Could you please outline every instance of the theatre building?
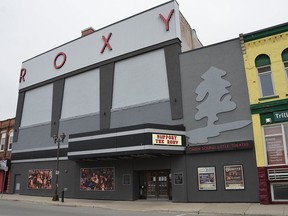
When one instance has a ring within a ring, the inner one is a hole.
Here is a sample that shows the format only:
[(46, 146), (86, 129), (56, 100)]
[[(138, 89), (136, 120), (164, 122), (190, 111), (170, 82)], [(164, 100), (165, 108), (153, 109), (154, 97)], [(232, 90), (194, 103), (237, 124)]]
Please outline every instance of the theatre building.
[[(154, 199), (169, 199), (175, 202), (258, 202), (258, 184), (250, 108), (240, 40), (236, 39), (203, 48), (196, 35), (179, 11), (179, 5), (175, 0), (163, 4), (96, 31), (91, 28), (84, 30), (81, 37), (23, 62), (19, 80), (19, 95), (14, 136), (15, 147), (12, 152), (11, 186), (9, 192), (40, 196), (53, 196), (58, 182), (58, 192), (66, 188), (66, 197), (119, 200)], [(59, 167), (56, 163), (59, 144)], [(63, 139), (54, 141), (57, 136)]]

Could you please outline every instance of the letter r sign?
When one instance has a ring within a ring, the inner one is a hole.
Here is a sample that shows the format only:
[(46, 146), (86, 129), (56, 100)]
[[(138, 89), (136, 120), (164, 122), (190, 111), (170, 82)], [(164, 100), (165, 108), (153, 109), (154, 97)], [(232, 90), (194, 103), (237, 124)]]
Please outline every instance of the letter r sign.
[(20, 73), (19, 83), (23, 82), (21, 81), (25, 82), (26, 70), (26, 68), (22, 68), (20, 72)]

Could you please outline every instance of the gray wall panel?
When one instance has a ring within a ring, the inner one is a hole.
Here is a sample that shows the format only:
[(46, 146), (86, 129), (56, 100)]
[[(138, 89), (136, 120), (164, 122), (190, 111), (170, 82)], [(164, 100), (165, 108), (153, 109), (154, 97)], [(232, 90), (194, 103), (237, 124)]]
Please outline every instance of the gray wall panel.
[(101, 67), (100, 68), (100, 128), (102, 129), (106, 129), (110, 128), (111, 109), (112, 107), (113, 88), (114, 72), (114, 63), (110, 63), (112, 64), (105, 65)]
[(171, 112), (170, 103), (171, 102), (168, 101), (159, 103), (152, 104), (148, 104), (144, 106), (134, 107), (129, 108), (131, 109), (126, 109), (115, 111), (111, 113), (111, 128), (123, 127), (133, 125), (148, 123), (152, 123), (163, 124), (172, 125), (183, 124), (183, 120), (182, 119), (173, 121), (171, 118)]
[(59, 120), (61, 117), (61, 111), (63, 98), (64, 84), (64, 79), (60, 79), (53, 83), (53, 92), (52, 107), (51, 132), (51, 137), (56, 134), (58, 134), (59, 124)]
[[(16, 142), (13, 146), (13, 151), (18, 151), (36, 148), (56, 148), (56, 147), (50, 133), (51, 127), (50, 123), (48, 124), (36, 125), (33, 127), (20, 128), (19, 133), (19, 140), (21, 140), (21, 146)], [(62, 120), (60, 121), (59, 132), (60, 133), (64, 132), (66, 134), (66, 138), (62, 145), (68, 145), (68, 140), (69, 134), (80, 133), (90, 131), (94, 131), (99, 130), (99, 115), (91, 115), (79, 118)]]
[[(19, 128), (19, 135), (18, 139), (19, 143), (18, 145), (18, 142), (14, 143), (13, 147), (13, 151), (24, 150), (29, 150), (35, 148), (49, 148), (54, 147), (56, 148), (50, 132), (51, 128), (51, 126), (50, 122), (45, 124), (37, 125), (30, 127)], [(67, 140), (65, 143), (67, 144)]]
[[(191, 183), (187, 181), (186, 159), (186, 155), (180, 155), (178, 156), (174, 156), (172, 160), (171, 167), (171, 174), (172, 194), (172, 198), (173, 202), (187, 202), (188, 185), (189, 186), (190, 184)], [(182, 185), (178, 184), (175, 184), (175, 173), (179, 173), (183, 174), (183, 183)]]
[[(221, 152), (217, 153), (195, 154), (187, 155), (187, 170), (189, 170), (188, 175), (189, 188), (188, 189), (188, 201), (191, 202), (259, 202), (258, 184), (257, 171), (256, 163), (254, 159), (255, 150), (246, 150), (242, 151)], [(224, 179), (224, 165), (243, 165), (244, 174), (244, 178), (245, 190), (225, 190)], [(216, 167), (216, 173), (217, 191), (198, 191), (197, 168), (200, 167)]]
[[(11, 172), (11, 187), (9, 188), (9, 192), (13, 193), (15, 189), (15, 175), (20, 174), (21, 176), (20, 194), (25, 195), (51, 196), (51, 200), (55, 192), (55, 177), (56, 161), (54, 162), (46, 162), (28, 163), (16, 164), (12, 164)], [(29, 170), (34, 170), (37, 169), (42, 169), (40, 170), (48, 169), (52, 169), (52, 189), (50, 190), (28, 189), (28, 174)], [(75, 167), (73, 161), (60, 161), (59, 166), (60, 173), (59, 178), (59, 188), (58, 195), (61, 196), (61, 192), (64, 187), (68, 188), (68, 190), (65, 194), (65, 196), (69, 197), (73, 194), (74, 186), (73, 187), (75, 177), (75, 173), (73, 169)]]
[(167, 72), (168, 82), (169, 92), (171, 111), (171, 115), (173, 120), (180, 119), (184, 118), (183, 117), (182, 96), (181, 87), (180, 66), (179, 57), (180, 52), (181, 54), (181, 48), (180, 44), (174, 44), (164, 48), (165, 52), (165, 56)]
[[(253, 140), (253, 131), (251, 121), (251, 115), (249, 101), (248, 91), (242, 53), (239, 39), (232, 40), (184, 53), (180, 55), (182, 89), (183, 95), (184, 119), (184, 123), (187, 132), (202, 128), (206, 128), (207, 121), (217, 113), (218, 120), (215, 121), (215, 125), (227, 125), (230, 123), (238, 123), (242, 121), (246, 121), (251, 123), (243, 127), (222, 131), (219, 135), (208, 137), (208, 142), (199, 144), (206, 144), (221, 143), (245, 140)], [(204, 109), (204, 118), (196, 120), (195, 115), (199, 113), (199, 108)], [(218, 110), (225, 107), (226, 104), (231, 105), (232, 102), (236, 104), (236, 108)], [(203, 100), (199, 100), (199, 91), (204, 95), (206, 89), (208, 92)], [(218, 74), (215, 79), (208, 78), (208, 74), (211, 75), (214, 73), (206, 73), (210, 71)], [(231, 102), (223, 102), (224, 95), (225, 93), (227, 98), (231, 96)], [(220, 77), (219, 72), (226, 72), (226, 73)], [(217, 100), (223, 94), (222, 101)], [(214, 97), (208, 97), (213, 94)], [(207, 77), (203, 77), (205, 73)], [(188, 135), (193, 136), (188, 133)]]
[(19, 92), (18, 99), (16, 115), (16, 121), (14, 131), (13, 142), (17, 142), (18, 140), (19, 132), (19, 128), (21, 124), (22, 115), (24, 102), (25, 96), (25, 92)]
[(100, 129), (100, 117), (97, 113), (97, 115), (91, 115), (83, 116), (78, 118), (74, 118), (62, 120), (60, 122), (59, 133), (60, 133), (64, 132), (68, 137), (69, 135), (70, 134), (81, 133), (85, 132), (96, 131)]

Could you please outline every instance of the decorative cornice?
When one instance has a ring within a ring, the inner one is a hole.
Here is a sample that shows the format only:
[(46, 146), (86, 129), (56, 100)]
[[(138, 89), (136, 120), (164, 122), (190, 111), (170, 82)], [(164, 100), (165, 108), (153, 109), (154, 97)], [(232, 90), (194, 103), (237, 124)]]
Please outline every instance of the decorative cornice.
[(245, 43), (252, 41), (254, 41), (263, 38), (268, 37), (279, 34), (286, 32), (288, 32), (288, 23), (284, 23), (284, 24), (279, 25), (264, 29), (255, 32), (247, 33), (249, 34), (244, 34), (243, 37)]
[(272, 36), (265, 38), (259, 38), (257, 41), (256, 39), (252, 41), (248, 42), (245, 42), (245, 46), (250, 47), (256, 47), (265, 45), (274, 44), (275, 42), (279, 42), (283, 40), (287, 40), (288, 38), (288, 32), (286, 33), (280, 34)]
[(263, 103), (253, 104), (250, 105), (251, 113), (254, 114), (260, 114), (270, 112), (280, 111), (286, 109), (288, 109), (288, 99), (283, 99), (281, 100), (277, 100)]

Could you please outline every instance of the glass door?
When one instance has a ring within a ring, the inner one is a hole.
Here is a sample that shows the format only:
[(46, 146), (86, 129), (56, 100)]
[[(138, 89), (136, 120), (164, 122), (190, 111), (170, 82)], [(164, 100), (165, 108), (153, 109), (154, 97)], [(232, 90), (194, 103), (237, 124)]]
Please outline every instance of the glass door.
[(163, 170), (165, 171), (150, 171), (146, 172), (146, 181), (147, 195), (147, 199), (169, 199), (169, 171)]

